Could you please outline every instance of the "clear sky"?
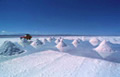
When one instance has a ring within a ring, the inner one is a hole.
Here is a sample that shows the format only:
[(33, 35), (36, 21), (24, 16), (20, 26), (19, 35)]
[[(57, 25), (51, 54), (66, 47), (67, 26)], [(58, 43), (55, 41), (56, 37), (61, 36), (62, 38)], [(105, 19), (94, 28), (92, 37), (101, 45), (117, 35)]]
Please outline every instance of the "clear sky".
[(90, 35), (120, 35), (120, 0), (0, 0), (0, 34), (4, 34), (21, 33), (25, 33), (44, 34), (71, 34)]

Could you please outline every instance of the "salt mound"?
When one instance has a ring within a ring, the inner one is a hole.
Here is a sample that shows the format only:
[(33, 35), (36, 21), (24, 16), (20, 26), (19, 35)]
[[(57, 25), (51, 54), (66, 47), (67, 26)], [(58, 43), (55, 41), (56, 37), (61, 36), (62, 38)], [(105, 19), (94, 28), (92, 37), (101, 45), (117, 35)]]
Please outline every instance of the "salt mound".
[(85, 41), (85, 37), (83, 35), (81, 39), (83, 41)]
[(94, 46), (96, 46), (101, 42), (96, 38), (91, 38), (89, 42)]
[(62, 41), (64, 40), (61, 40), (56, 46), (60, 51), (64, 51), (64, 49), (67, 45)]
[(31, 45), (35, 47), (40, 46), (44, 43), (38, 39), (37, 38), (34, 42), (33, 41)]
[(63, 41), (65, 39), (61, 38), (60, 41)]
[(55, 42), (57, 45), (60, 41), (60, 39), (57, 39)]
[(30, 43), (27, 39), (21, 39), (20, 41), (20, 45), (22, 45), (24, 47), (30, 45), (31, 41)]
[(25, 43), (29, 43), (27, 39), (21, 39), (21, 42)]
[(47, 41), (48, 43), (47, 39), (43, 39), (43, 40), (44, 45)]
[(15, 44), (10, 41), (5, 41), (1, 47), (0, 48), (0, 54), (3, 55), (8, 56), (9, 54), (9, 56), (23, 53), (25, 51), (23, 50), (22, 50), (15, 45)]
[(47, 42), (51, 42), (53, 40), (50, 36), (47, 40), (49, 41)]
[(62, 41), (60, 41), (57, 45), (56, 47), (66, 47), (67, 45)]
[(56, 38), (54, 37), (52, 37), (52, 40), (56, 40)]
[(83, 41), (79, 38), (77, 39), (79, 43), (80, 42)]
[(33, 41), (29, 40), (29, 42), (31, 45)]
[(75, 39), (72, 43), (76, 48), (79, 44), (80, 43), (78, 39)]
[(107, 41), (103, 40), (105, 41), (102, 41), (98, 47), (93, 50), (95, 50), (104, 58), (108, 57), (109, 56), (113, 53), (115, 52), (113, 48), (112, 47), (111, 43)]

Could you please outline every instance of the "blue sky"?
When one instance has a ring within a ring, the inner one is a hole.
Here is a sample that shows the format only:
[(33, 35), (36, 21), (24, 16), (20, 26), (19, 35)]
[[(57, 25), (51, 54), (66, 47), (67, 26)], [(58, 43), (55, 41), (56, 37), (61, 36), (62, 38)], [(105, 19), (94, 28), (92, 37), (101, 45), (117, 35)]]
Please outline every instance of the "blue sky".
[(0, 0), (0, 34), (6, 34), (23, 33), (42, 34), (70, 34), (89, 35), (120, 35), (120, 1), (118, 0)]

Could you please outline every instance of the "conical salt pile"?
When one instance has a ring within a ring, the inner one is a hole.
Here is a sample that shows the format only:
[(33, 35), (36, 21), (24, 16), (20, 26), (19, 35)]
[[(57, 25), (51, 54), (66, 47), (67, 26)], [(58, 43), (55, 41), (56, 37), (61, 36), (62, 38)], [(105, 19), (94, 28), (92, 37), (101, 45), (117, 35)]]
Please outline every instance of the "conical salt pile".
[(60, 51), (64, 51), (64, 48), (68, 46), (62, 41), (64, 40), (60, 40), (60, 41), (56, 46)]
[(94, 46), (96, 46), (101, 42), (96, 38), (91, 38), (89, 42)]
[(104, 58), (105, 58), (115, 52), (111, 45), (111, 43), (104, 40), (104, 41), (101, 42), (99, 46), (94, 49), (96, 51)]
[(23, 50), (18, 47), (13, 43), (10, 41), (5, 41), (1, 47), (0, 48), (0, 54), (2, 55), (9, 56), (23, 53), (25, 51)]
[(80, 43), (78, 39), (75, 39), (72, 43), (76, 48), (79, 44)]
[(23, 45), (21, 46), (25, 47), (29, 45), (30, 45), (31, 41), (30, 43), (27, 39), (21, 39), (19, 43), (21, 44), (19, 45)]
[(33, 46), (36, 47), (43, 45), (43, 42), (41, 40), (37, 39), (33, 42), (32, 43), (31, 45)]
[(50, 36), (47, 40), (49, 41), (47, 42), (51, 42), (53, 40)]
[(44, 39), (43, 40), (44, 45), (47, 41), (48, 42), (46, 38)]
[(60, 39), (57, 39), (55, 42), (57, 45), (60, 41)]

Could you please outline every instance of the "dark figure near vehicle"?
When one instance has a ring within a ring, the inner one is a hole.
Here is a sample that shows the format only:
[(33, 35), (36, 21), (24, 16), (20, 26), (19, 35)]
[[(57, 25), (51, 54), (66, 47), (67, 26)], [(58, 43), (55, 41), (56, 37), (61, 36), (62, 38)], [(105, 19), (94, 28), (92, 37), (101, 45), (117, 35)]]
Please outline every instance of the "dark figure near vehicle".
[(26, 34), (26, 35), (20, 37), (20, 39), (24, 39), (31, 40), (32, 36), (30, 34)]

